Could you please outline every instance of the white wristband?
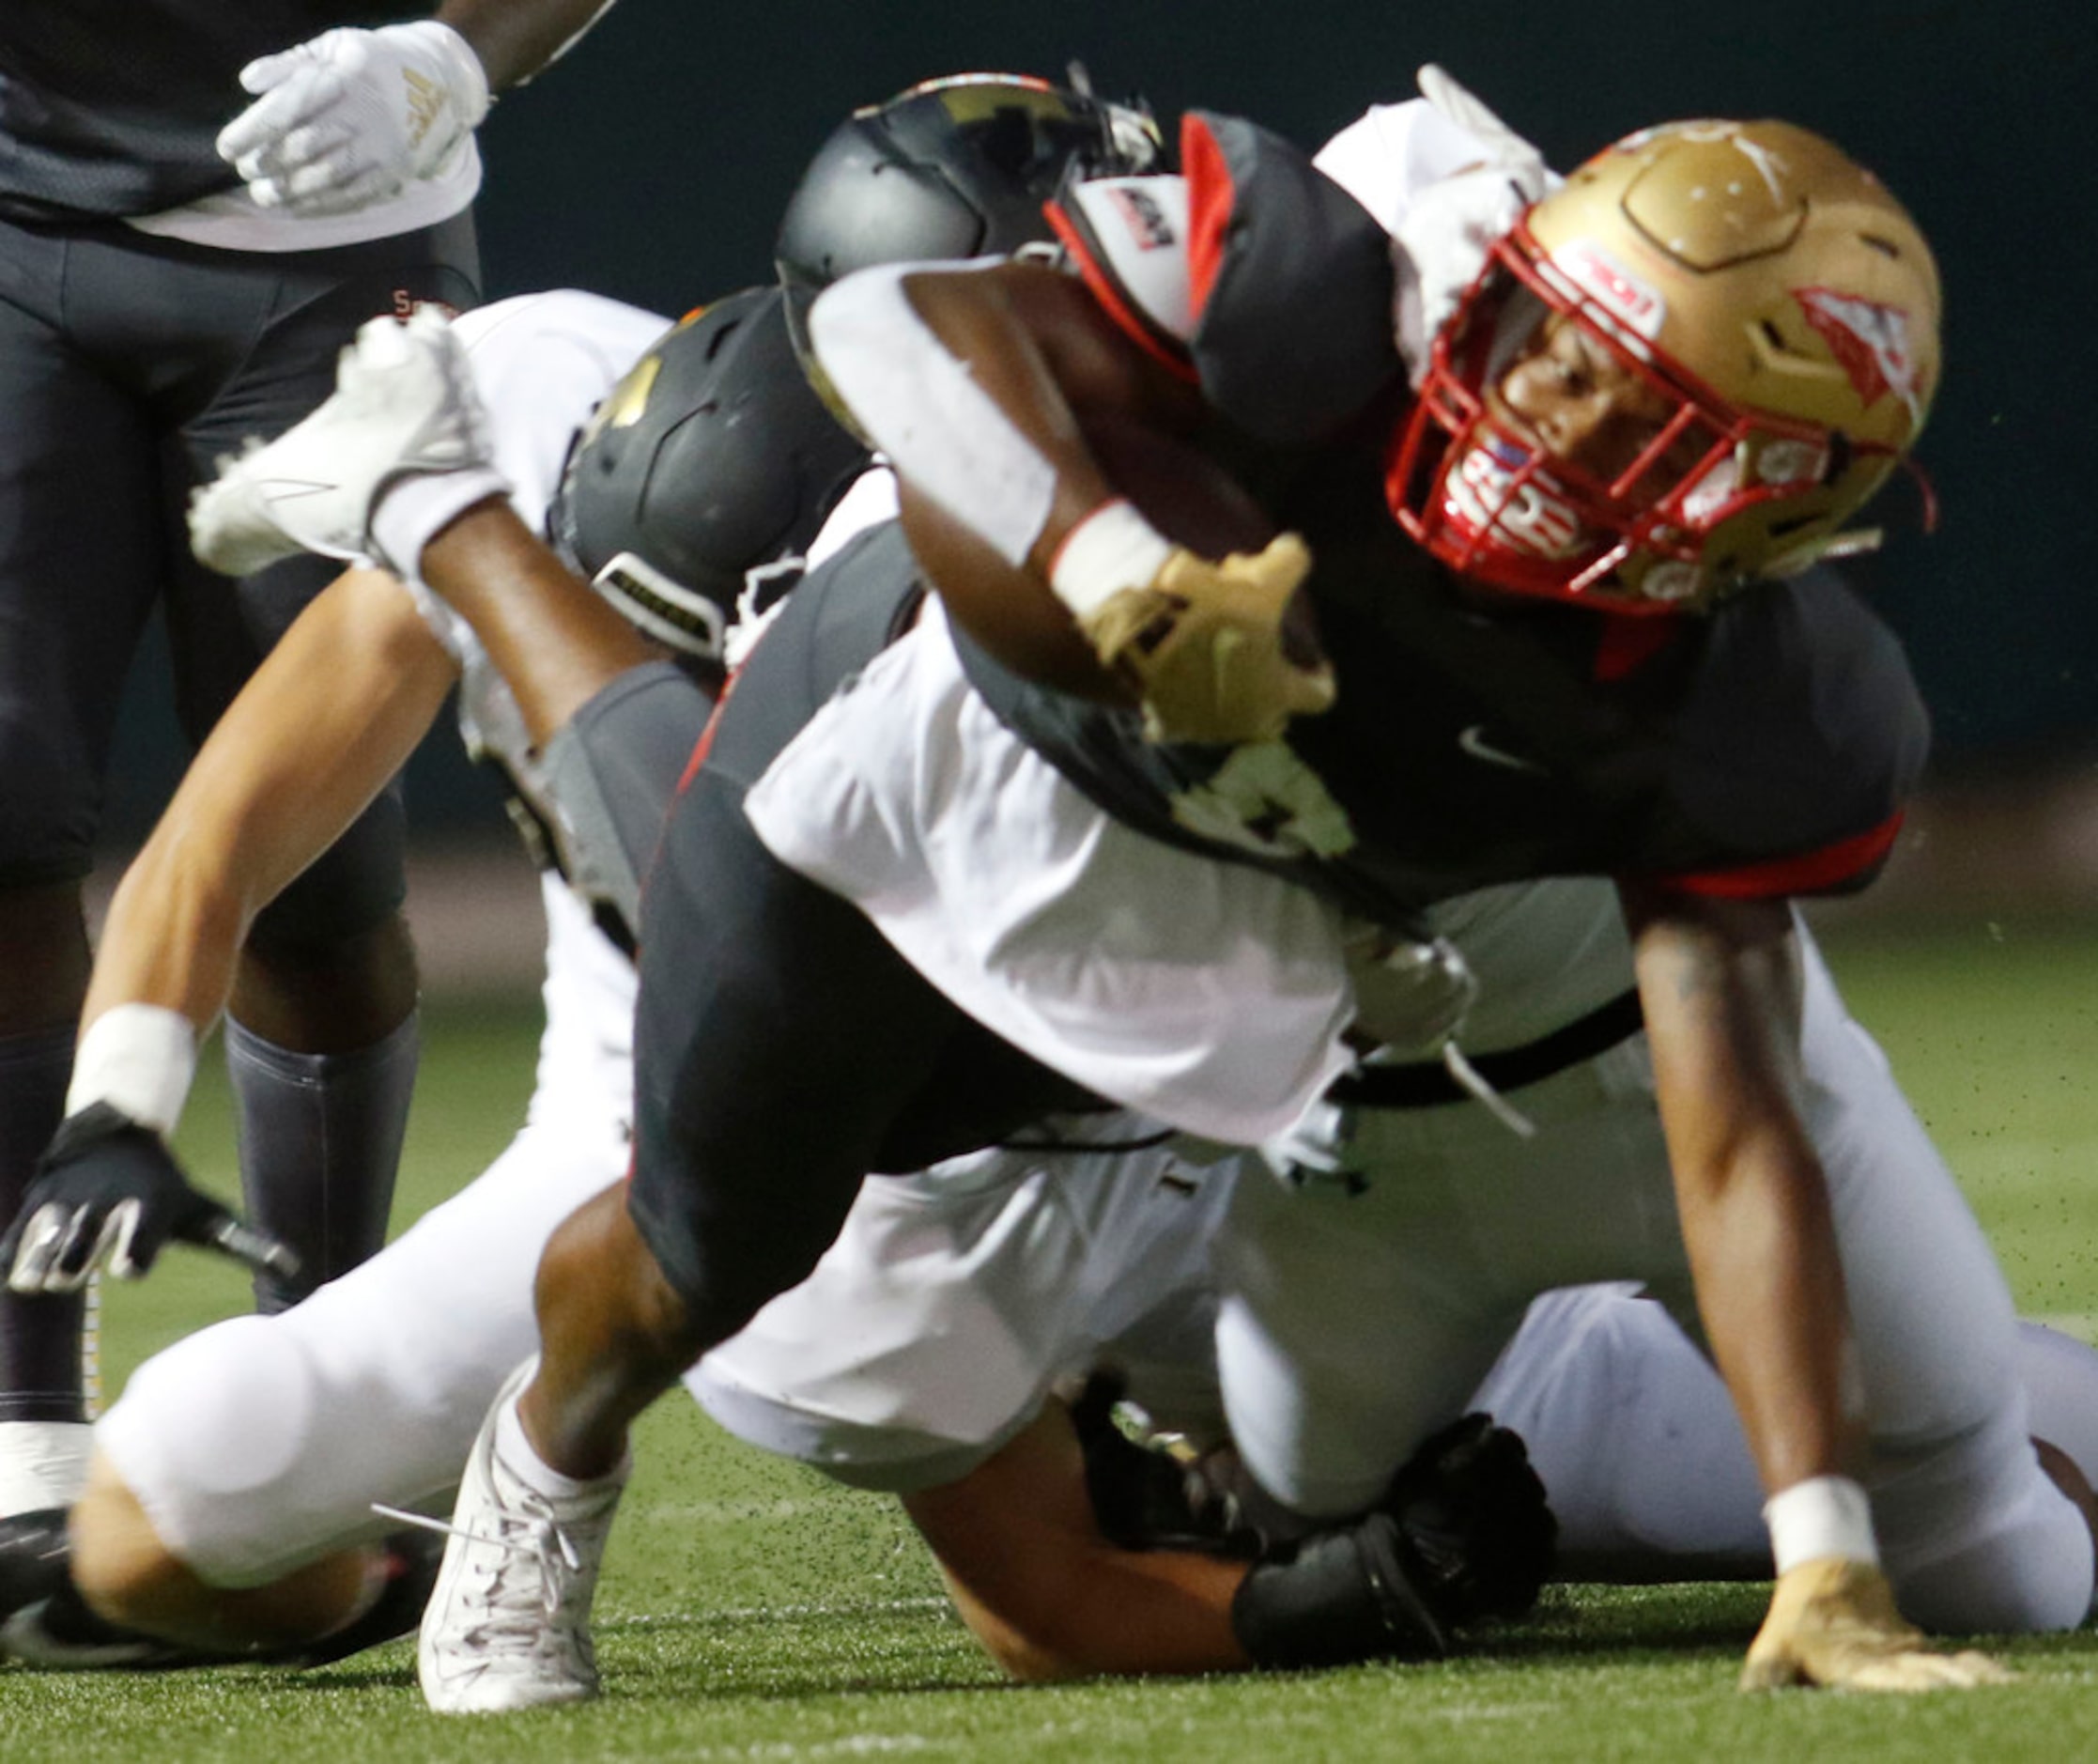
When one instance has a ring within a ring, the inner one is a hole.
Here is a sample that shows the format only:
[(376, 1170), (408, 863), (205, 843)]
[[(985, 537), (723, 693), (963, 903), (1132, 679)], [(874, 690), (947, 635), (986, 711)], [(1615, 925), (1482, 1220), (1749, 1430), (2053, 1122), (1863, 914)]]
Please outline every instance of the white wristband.
[(1083, 621), (1119, 591), (1149, 585), (1175, 549), (1126, 499), (1115, 499), (1091, 511), (1066, 534), (1052, 563), (1049, 584), (1061, 601)]
[(162, 1006), (125, 1002), (98, 1016), (80, 1040), (64, 1109), (69, 1116), (104, 1101), (135, 1122), (166, 1137), (174, 1132), (193, 1076), (196, 1055), (196, 1029), (184, 1014)]
[(1837, 1476), (1821, 1476), (1796, 1483), (1771, 1498), (1763, 1509), (1771, 1541), (1776, 1569), (1780, 1576), (1806, 1561), (1833, 1556), (1876, 1565), (1879, 1559), (1866, 1492), (1855, 1479)]

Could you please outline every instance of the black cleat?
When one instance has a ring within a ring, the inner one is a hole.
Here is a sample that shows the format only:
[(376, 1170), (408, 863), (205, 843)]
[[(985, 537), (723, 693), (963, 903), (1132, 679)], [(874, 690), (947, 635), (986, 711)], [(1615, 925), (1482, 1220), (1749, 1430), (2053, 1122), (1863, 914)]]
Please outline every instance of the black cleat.
[(0, 1519), (0, 1654), (33, 1667), (48, 1670), (160, 1669), (177, 1665), (209, 1663), (201, 1654), (108, 1622), (87, 1608), (70, 1580), (66, 1509), (50, 1509)]
[(440, 1565), (447, 1540), (443, 1533), (421, 1529), (407, 1529), (385, 1537), (387, 1583), (374, 1604), (363, 1615), (335, 1633), (286, 1651), (281, 1663), (314, 1667), (329, 1664), (385, 1642), (416, 1632)]

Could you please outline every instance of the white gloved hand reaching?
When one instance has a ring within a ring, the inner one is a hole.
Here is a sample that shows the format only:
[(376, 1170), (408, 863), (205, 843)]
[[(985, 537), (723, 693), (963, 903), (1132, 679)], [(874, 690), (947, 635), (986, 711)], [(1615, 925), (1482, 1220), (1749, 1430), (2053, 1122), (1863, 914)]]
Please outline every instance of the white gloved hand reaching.
[(216, 149), (236, 168), (258, 206), (303, 216), (336, 215), (368, 207), (445, 169), (487, 113), (490, 100), (486, 75), (474, 51), (457, 32), (433, 19), (373, 29), (333, 28), (294, 48), (257, 59), (242, 70), (239, 82), (256, 100), (221, 132)]
[(1427, 370), (1429, 348), (1484, 267), (1491, 246), (1513, 227), (1525, 210), (1562, 180), (1545, 165), (1540, 150), (1512, 130), (1473, 94), (1435, 64), (1419, 70), (1419, 87), (1429, 104), (1480, 143), (1487, 154), (1478, 163), (1427, 186), (1416, 194), (1394, 230), (1397, 276), (1396, 324), (1400, 349), (1416, 386)]

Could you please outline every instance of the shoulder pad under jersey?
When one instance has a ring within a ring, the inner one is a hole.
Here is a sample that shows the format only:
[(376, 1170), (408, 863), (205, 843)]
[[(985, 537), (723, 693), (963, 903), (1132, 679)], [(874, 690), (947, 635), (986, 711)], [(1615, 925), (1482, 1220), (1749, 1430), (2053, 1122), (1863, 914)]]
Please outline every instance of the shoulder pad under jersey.
[(1927, 714), (1898, 640), (1849, 586), (1826, 570), (1795, 580), (1756, 584), (1717, 611), (1704, 658), (1673, 727), (1671, 779), (1674, 799), (1736, 848), (1799, 855), (1704, 878), (1706, 891), (1813, 893), (1861, 886), (1877, 867), (1923, 768), (1930, 740)]
[(1291, 144), (1246, 120), (1194, 112), (1182, 120), (1180, 153), (1186, 181), (1192, 360), (1208, 400), (1238, 425), (1263, 440), (1287, 444), (1313, 443), (1334, 433), (1403, 374), (1393, 328), (1394, 283), (1389, 240), (1375, 218)]

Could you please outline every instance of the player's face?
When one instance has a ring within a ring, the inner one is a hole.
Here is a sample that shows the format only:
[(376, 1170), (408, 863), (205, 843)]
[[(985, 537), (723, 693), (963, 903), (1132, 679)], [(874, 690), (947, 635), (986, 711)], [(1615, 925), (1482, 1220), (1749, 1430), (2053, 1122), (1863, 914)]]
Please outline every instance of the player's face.
[[(1552, 313), (1485, 397), (1492, 415), (1563, 465), (1570, 466), (1601, 484), (1611, 484), (1634, 464), (1660, 434), (1675, 406), (1566, 314)], [(1697, 460), (1700, 440), (1687, 436), (1663, 456), (1653, 470), (1655, 483), (1673, 483)]]
[[(1681, 495), (1724, 461), (1728, 446), (1720, 430), (1653, 369), (1635, 362), (1572, 311), (1549, 309), (1477, 392), (1474, 419), (1452, 429), (1451, 443), (1411, 529), (1462, 579), (1475, 585), (1566, 597), (1573, 585), (1595, 601), (1660, 611), (1673, 597), (1661, 593), (1620, 595), (1611, 580), (1621, 560), (1638, 549), (1645, 533), (1681, 524), (1687, 507)], [(1423, 398), (1404, 445), (1411, 449), (1443, 398)], [(1411, 460), (1402, 450), (1393, 482), (1410, 483)]]

